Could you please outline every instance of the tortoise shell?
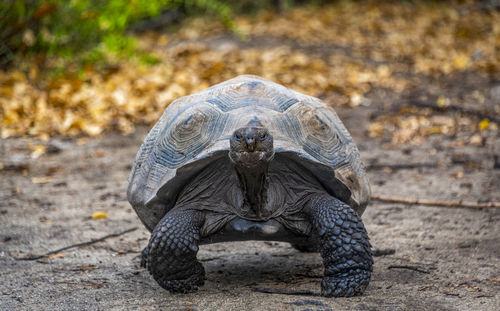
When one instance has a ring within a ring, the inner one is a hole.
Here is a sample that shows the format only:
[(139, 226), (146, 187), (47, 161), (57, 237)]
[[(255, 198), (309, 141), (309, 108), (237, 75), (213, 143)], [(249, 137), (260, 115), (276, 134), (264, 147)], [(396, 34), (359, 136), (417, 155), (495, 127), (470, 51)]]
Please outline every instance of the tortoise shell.
[(216, 85), (195, 94), (177, 99), (168, 106), (160, 119), (146, 137), (138, 153), (130, 175), (127, 197), (141, 220), (149, 230), (153, 230), (162, 217), (175, 205), (178, 194), (192, 178), (211, 163), (224, 157), (229, 161), (229, 139), (235, 130), (256, 121), (266, 127), (273, 136), (275, 153), (284, 155), (300, 163), (315, 176), (327, 192), (348, 204), (361, 215), (369, 202), (370, 190), (365, 171), (357, 148), (348, 132), (333, 109), (320, 99), (301, 94), (268, 80), (253, 75), (243, 75)]

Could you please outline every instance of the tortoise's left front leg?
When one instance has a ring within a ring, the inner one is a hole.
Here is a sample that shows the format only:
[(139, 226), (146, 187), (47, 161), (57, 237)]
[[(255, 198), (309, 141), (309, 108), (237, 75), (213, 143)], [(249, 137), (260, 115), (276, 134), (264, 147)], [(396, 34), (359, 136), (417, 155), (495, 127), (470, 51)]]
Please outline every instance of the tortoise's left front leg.
[(350, 206), (339, 200), (326, 194), (314, 194), (306, 205), (304, 211), (309, 217), (320, 238), (320, 251), (324, 264), (324, 276), (321, 284), (322, 288), (322, 295), (329, 297), (337, 297), (358, 295), (362, 293), (369, 283), (371, 275), (373, 262), (371, 247), (366, 230), (359, 216)]

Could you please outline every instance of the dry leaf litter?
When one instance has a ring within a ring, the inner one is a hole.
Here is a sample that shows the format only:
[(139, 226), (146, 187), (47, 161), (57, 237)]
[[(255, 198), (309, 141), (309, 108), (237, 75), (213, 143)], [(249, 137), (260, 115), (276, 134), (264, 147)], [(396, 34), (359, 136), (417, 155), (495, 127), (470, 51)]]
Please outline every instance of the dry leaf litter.
[[(61, 78), (51, 81), (41, 81), (35, 67), (28, 74), (18, 71), (0, 72), (0, 110), (2, 138), (19, 135), (30, 135), (45, 139), (55, 134), (96, 136), (106, 129), (118, 129), (126, 134), (132, 132), (135, 124), (154, 124), (167, 105), (179, 97), (200, 91), (209, 86), (241, 74), (256, 74), (302, 92), (325, 99), (335, 106), (348, 105), (352, 107), (371, 104), (365, 94), (378, 87), (401, 92), (415, 84), (404, 72), (432, 76), (445, 76), (471, 70), (481, 75), (497, 75), (500, 71), (500, 12), (462, 9), (441, 4), (356, 3), (342, 1), (330, 6), (317, 8), (296, 8), (280, 14), (266, 12), (253, 17), (238, 17), (235, 21), (239, 30), (248, 39), (218, 44), (215, 38), (235, 36), (216, 22), (201, 18), (186, 21), (177, 33), (146, 33), (139, 38), (142, 46), (162, 59), (162, 63), (148, 67), (131, 62), (122, 63), (114, 70), (105, 73), (87, 70), (83, 79)], [(437, 133), (451, 135), (464, 128), (473, 129), (477, 132), (498, 130), (497, 124), (486, 119), (477, 121), (465, 115), (457, 118), (445, 115), (436, 115), (424, 109), (408, 109), (400, 114), (377, 118), (367, 126), (370, 136), (375, 137), (390, 131), (393, 143), (418, 142), (423, 137)], [(454, 103), (442, 96), (436, 100), (436, 105), (443, 107)], [(276, 42), (263, 47), (251, 45), (260, 40)], [(33, 157), (43, 154), (43, 150), (34, 148)], [(301, 46), (314, 47), (310, 54)], [(484, 94), (475, 94), (479, 101)]]

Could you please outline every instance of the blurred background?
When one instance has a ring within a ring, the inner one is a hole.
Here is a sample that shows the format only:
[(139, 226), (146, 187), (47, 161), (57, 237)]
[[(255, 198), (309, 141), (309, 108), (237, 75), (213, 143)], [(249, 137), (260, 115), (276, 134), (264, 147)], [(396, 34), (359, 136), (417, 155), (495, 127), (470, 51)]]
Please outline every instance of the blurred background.
[(372, 137), (383, 137), (395, 143), (418, 143), (430, 135), (459, 136), (464, 129), (474, 133), (458, 142), (482, 144), (482, 131), (497, 131), (500, 96), (499, 76), (500, 62), (500, 4), (495, 1), (318, 1), (275, 0), (243, 1), (195, 0), (113, 0), (109, 1), (85, 0), (52, 1), (32, 0), (5, 0), (0, 3), (0, 110), (2, 138), (26, 135), (47, 139), (54, 134), (95, 136), (108, 129), (116, 129), (129, 134), (137, 124), (153, 124), (172, 100), (241, 74), (256, 74), (304, 93), (322, 98), (334, 106), (358, 107), (380, 102), (389, 110), (373, 114), (369, 123), (363, 125)]

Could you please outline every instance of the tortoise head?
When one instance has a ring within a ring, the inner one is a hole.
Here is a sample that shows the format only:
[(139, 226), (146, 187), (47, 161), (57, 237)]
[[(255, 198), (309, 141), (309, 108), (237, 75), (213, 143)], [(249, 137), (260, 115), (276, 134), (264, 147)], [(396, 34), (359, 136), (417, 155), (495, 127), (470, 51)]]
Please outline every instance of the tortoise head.
[(229, 156), (233, 163), (238, 166), (249, 167), (253, 167), (269, 163), (272, 159), (274, 155), (273, 138), (266, 127), (249, 124), (248, 126), (235, 130), (230, 139), (230, 151)]

